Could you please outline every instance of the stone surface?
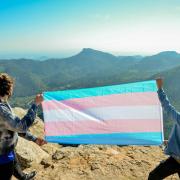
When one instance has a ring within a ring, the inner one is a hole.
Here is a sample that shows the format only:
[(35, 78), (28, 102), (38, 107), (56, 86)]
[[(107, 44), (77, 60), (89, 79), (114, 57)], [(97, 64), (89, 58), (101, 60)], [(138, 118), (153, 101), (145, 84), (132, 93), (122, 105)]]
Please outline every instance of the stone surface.
[(32, 164), (36, 163), (36, 164), (41, 162), (43, 158), (44, 159), (45, 159), (49, 157), (50, 155), (44, 151), (39, 146), (32, 142), (30, 142), (20, 137), (19, 136), (19, 140), (18, 143), (16, 147), (16, 153), (20, 162), (23, 167), (31, 167), (32, 165)]

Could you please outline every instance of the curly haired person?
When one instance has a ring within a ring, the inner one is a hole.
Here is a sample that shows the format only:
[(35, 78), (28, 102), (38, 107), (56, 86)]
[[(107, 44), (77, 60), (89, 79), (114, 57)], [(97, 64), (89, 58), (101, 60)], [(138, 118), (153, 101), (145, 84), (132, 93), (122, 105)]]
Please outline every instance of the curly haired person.
[(43, 100), (43, 98), (42, 94), (40, 94), (36, 95), (35, 102), (28, 111), (26, 115), (21, 119), (13, 114), (12, 110), (8, 102), (8, 99), (12, 96), (13, 92), (14, 85), (14, 81), (12, 77), (5, 73), (0, 73), (0, 180), (10, 180), (13, 174), (15, 157), (14, 149), (17, 143), (18, 139), (18, 133), (26, 133), (29, 128), (33, 123), (35, 119), (38, 105), (40, 105)]

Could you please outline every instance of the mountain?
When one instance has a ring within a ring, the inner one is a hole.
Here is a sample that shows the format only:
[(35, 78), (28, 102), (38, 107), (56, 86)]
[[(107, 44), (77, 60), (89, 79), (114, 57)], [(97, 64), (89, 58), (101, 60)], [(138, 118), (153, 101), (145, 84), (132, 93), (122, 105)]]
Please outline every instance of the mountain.
[(142, 80), (152, 76), (152, 75), (157, 73), (180, 65), (180, 56), (178, 53), (169, 51), (170, 52), (164, 52), (151, 56), (146, 57), (138, 56), (115, 56), (109, 53), (99, 51), (88, 48), (84, 48), (80, 53), (71, 57), (61, 59), (57, 58), (50, 59), (43, 61), (38, 61), (27, 59), (5, 60), (0, 60), (0, 72), (6, 72), (13, 76), (16, 80), (14, 96), (17, 97), (29, 96), (33, 95), (38, 92), (50, 90), (54, 90), (76, 88), (90, 87), (123, 83), (124, 82), (129, 82), (137, 80)]
[(168, 96), (173, 103), (178, 109), (180, 112), (180, 92), (179, 94), (180, 88), (180, 83), (179, 79), (180, 75), (180, 66), (173, 68), (169, 70), (163, 71), (159, 73), (152, 76), (151, 78), (153, 79), (158, 77), (162, 77), (164, 80), (164, 88), (167, 92)]
[(137, 64), (135, 68), (139, 69), (139, 70), (143, 69), (150, 72), (158, 72), (170, 69), (175, 67), (179, 65), (180, 65), (180, 54), (174, 51), (165, 51), (152, 56), (145, 57)]
[[(124, 72), (128, 68), (127, 63), (127, 56), (123, 62), (123, 59), (119, 60), (119, 58), (108, 53), (86, 48), (76, 55), (68, 58), (60, 59), (51, 59), (44, 61), (38, 61), (25, 59), (13, 60), (0, 60), (0, 72), (6, 72), (12, 75), (16, 80), (15, 92), (15, 96), (26, 96), (32, 95), (39, 91), (47, 90), (62, 89), (73, 88), (86, 87), (90, 87), (98, 85), (104, 85), (107, 83), (111, 84), (111, 79), (118, 76), (121, 72)], [(116, 81), (114, 79), (114, 84)], [(131, 57), (131, 61), (133, 61)]]

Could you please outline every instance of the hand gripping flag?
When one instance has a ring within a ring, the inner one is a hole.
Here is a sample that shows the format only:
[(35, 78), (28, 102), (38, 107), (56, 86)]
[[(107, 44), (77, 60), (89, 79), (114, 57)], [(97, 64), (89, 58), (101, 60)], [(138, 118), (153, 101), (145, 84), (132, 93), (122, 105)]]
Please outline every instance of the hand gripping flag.
[(153, 80), (151, 81), (140, 82), (118, 85), (109, 86), (72, 90), (67, 90), (51, 92), (44, 92), (43, 112), (44, 114), (46, 140), (49, 142), (53, 142), (65, 144), (106, 144), (129, 145), (158, 145), (162, 144), (163, 138), (163, 130), (162, 109), (158, 99), (156, 82)]

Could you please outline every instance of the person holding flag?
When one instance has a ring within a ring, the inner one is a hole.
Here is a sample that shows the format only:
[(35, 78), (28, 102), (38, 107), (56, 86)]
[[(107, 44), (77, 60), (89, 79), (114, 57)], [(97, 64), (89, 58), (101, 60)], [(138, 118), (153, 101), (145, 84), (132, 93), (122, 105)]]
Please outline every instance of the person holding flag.
[(154, 170), (150, 172), (148, 179), (149, 180), (160, 180), (165, 178), (177, 172), (180, 178), (180, 112), (177, 111), (170, 103), (163, 89), (163, 80), (160, 78), (156, 80), (156, 81), (158, 89), (158, 93), (159, 99), (161, 103), (163, 108), (172, 119), (174, 120), (174, 124), (168, 141), (167, 146), (165, 149), (165, 154), (169, 155), (169, 158), (168, 158), (160, 163)]
[(5, 73), (0, 73), (0, 180), (10, 180), (12, 176), (14, 168), (14, 162), (15, 158), (14, 149), (17, 143), (18, 137), (18, 133), (26, 133), (29, 128), (33, 123), (36, 117), (37, 109), (38, 105), (42, 104), (43, 98), (42, 94), (38, 94), (35, 99), (35, 102), (28, 111), (26, 115), (21, 119), (14, 115), (10, 106), (8, 103), (8, 99), (12, 96), (14, 84), (14, 81), (12, 77)]

